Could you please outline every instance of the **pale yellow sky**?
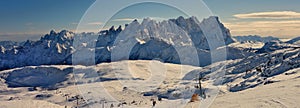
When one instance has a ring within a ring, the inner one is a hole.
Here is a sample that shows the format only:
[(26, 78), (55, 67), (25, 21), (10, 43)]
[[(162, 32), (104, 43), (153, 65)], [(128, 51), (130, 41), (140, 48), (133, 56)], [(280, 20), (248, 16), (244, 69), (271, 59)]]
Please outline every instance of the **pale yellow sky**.
[(283, 38), (290, 38), (298, 36), (300, 36), (300, 13), (295, 12), (291, 11), (274, 11), (272, 12), (260, 12), (250, 13), (238, 14), (234, 15), (235, 18), (230, 21), (224, 23), (225, 26), (230, 29), (231, 33), (233, 36), (242, 35), (250, 35), (271, 36), (277, 36)]

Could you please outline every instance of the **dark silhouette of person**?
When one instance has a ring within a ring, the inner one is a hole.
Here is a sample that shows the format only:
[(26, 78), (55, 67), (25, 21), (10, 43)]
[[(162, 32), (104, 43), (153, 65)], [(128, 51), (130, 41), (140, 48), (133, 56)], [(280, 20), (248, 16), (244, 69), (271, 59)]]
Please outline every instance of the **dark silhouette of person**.
[(153, 108), (156, 104), (156, 101), (154, 99), (152, 102)]

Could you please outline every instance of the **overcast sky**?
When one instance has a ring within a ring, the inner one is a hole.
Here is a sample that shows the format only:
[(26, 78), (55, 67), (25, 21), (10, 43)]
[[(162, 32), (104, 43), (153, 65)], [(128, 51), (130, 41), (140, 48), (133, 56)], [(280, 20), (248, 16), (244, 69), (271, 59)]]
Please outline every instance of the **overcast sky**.
[[(29, 39), (37, 39), (48, 32), (53, 29), (59, 31), (65, 29), (75, 31), (82, 17), (93, 3), (95, 3), (95, 0), (2, 0), (0, 3), (0, 40), (15, 40), (19, 41)], [(276, 36), (282, 38), (288, 38), (298, 36), (300, 36), (300, 12), (299, 3), (300, 5), (300, 0), (222, 0), (204, 0), (204, 3), (213, 14), (219, 16), (221, 21), (231, 30), (232, 35), (249, 35)], [(100, 25), (107, 27), (131, 22), (134, 19), (141, 19), (145, 17), (150, 17), (157, 20), (161, 20), (171, 18), (175, 18), (179, 16), (187, 16), (186, 13), (176, 6), (171, 6), (147, 3), (143, 3), (138, 5), (134, 5), (119, 11), (119, 13), (108, 8), (115, 7), (119, 7), (129, 1), (127, 0), (99, 0), (98, 3), (103, 4), (97, 9), (102, 10), (101, 13), (97, 13), (101, 17), (91, 20), (85, 24), (87, 32), (91, 31), (96, 32), (100, 30)], [(193, 11), (200, 13), (194, 16), (200, 17), (202, 15), (206, 16), (205, 9), (203, 8), (203, 4), (195, 3), (187, 3), (185, 2), (200, 1), (202, 0), (197, 0), (185, 1), (181, 0), (182, 8), (198, 7), (190, 11)], [(111, 14), (116, 14), (108, 23), (105, 15), (109, 15)], [(133, 5), (137, 0), (131, 0)]]

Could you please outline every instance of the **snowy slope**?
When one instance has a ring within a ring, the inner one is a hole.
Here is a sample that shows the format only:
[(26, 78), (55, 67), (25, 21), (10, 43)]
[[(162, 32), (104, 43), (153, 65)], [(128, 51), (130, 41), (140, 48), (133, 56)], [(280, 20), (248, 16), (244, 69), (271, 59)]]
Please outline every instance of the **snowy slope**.
[[(220, 106), (220, 102), (225, 102), (223, 107), (228, 107), (233, 106), (231, 99), (235, 100), (235, 104), (246, 105), (262, 105), (266, 107), (271, 107), (277, 103), (267, 104), (261, 103), (262, 101), (253, 97), (253, 93), (260, 96), (277, 96), (289, 98), (288, 100), (281, 100), (281, 102), (288, 103), (284, 106), (295, 106), (297, 94), (296, 82), (299, 78), (299, 66), (296, 65), (300, 61), (297, 58), (299, 54), (299, 50), (288, 49), (292, 51), (283, 54), (291, 60), (295, 65), (284, 65), (277, 61), (272, 61), (269, 66), (271, 70), (269, 76), (263, 76), (252, 67), (259, 66), (264, 63), (265, 56), (261, 55), (253, 57), (258, 59), (231, 60), (224, 62), (215, 63), (204, 68), (190, 66), (164, 63), (157, 61), (123, 61), (108, 63), (104, 63), (94, 66), (79, 66), (64, 65), (32, 66), (2, 71), (0, 73), (1, 84), (0, 105), (4, 105), (8, 107), (15, 106), (19, 108), (21, 104), (30, 101), (41, 104), (37, 104), (25, 105), (34, 107), (34, 105), (39, 106), (43, 105), (56, 107), (61, 106), (76, 106), (76, 100), (72, 97), (79, 95), (85, 97), (79, 101), (79, 107), (98, 107), (103, 105), (108, 108), (112, 103), (116, 108), (119, 103), (127, 102), (122, 107), (140, 107), (142, 108), (151, 107), (151, 103), (150, 99), (157, 99), (157, 97), (162, 97), (164, 101), (158, 102), (157, 107), (184, 107), (188, 108), (192, 106), (196, 107), (200, 102), (188, 103), (192, 94), (197, 90), (194, 87), (196, 83), (195, 79), (200, 72), (204, 73), (205, 77), (209, 78), (219, 71), (212, 71), (211, 69), (219, 67), (227, 63), (226, 74), (223, 84), (219, 86), (221, 91), (215, 102), (211, 104), (213, 108)], [(290, 85), (277, 90), (289, 90), (286, 95), (269, 91), (284, 85)], [(203, 87), (209, 91), (210, 80), (203, 80)], [(282, 50), (270, 55), (274, 56), (273, 60), (277, 60), (276, 55), (281, 54)], [(266, 90), (274, 94), (265, 94)], [(266, 99), (273, 99), (280, 100), (279, 98), (263, 98)], [(243, 97), (235, 93), (243, 93)], [(246, 73), (247, 68), (253, 69)], [(36, 79), (42, 79), (37, 82)], [(256, 60), (263, 59), (260, 61)], [(293, 83), (292, 85), (288, 83)], [(269, 102), (270, 100), (265, 100)]]
[[(270, 46), (268, 44), (256, 52), (256, 55), (251, 56), (247, 56), (249, 57), (243, 59), (235, 60), (232, 62), (228, 62), (228, 64), (226, 67), (226, 76), (223, 84), (228, 86), (225, 87), (230, 91), (234, 92), (244, 90), (250, 88), (256, 87), (256, 86), (268, 83), (274, 76), (279, 75), (283, 73), (292, 69), (299, 68), (300, 66), (300, 51), (299, 47), (291, 44), (281, 43), (277, 43)], [(211, 66), (207, 66), (210, 67), (215, 67), (215, 63)]]
[[(121, 105), (123, 107), (151, 107), (151, 99), (163, 98), (163, 101), (158, 103), (156, 107), (196, 107), (200, 105), (210, 105), (209, 99), (214, 99), (215, 94), (214, 90), (221, 90), (218, 97), (216, 98), (216, 102), (212, 103), (212, 107), (219, 107), (220, 105), (226, 107), (232, 107), (235, 105), (241, 105), (272, 107), (279, 105), (287, 107), (292, 107), (296, 105), (297, 101), (297, 82), (299, 78), (300, 50), (297, 46), (285, 43), (275, 43), (273, 44), (264, 46), (261, 50), (256, 52), (256, 55), (252, 55), (242, 59), (230, 60), (218, 62), (212, 64), (204, 67), (198, 67), (183, 65), (163, 63), (155, 60), (151, 61), (122, 61), (107, 63), (103, 63), (93, 66), (71, 65), (55, 65), (31, 66), (6, 70), (0, 72), (0, 83), (1, 87), (0, 100), (0, 105), (12, 106), (8, 103), (2, 105), (1, 102), (11, 101), (9, 102), (21, 104), (27, 100), (38, 101), (45, 101), (40, 104), (50, 105), (55, 104), (59, 106), (77, 106), (75, 96), (79, 95), (83, 97), (79, 102), (79, 107), (98, 107), (103, 105), (108, 108), (112, 104), (115, 106)], [(188, 103), (193, 93), (198, 93), (195, 87), (197, 83), (196, 79), (200, 72), (205, 78), (202, 83), (208, 97), (200, 102)], [(279, 89), (276, 91), (285, 90), (290, 90), (285, 94), (270, 92), (273, 89), (280, 87), (286, 84), (291, 85)], [(224, 76), (218, 78), (223, 78), (222, 83), (216, 83), (219, 82), (215, 78), (218, 73), (226, 72)], [(266, 100), (257, 99), (257, 95), (262, 96), (270, 96), (270, 98), (261, 98)], [(287, 101), (273, 96), (287, 97)], [(232, 104), (231, 97), (238, 103)], [(274, 100), (279, 101), (275, 103), (266, 104)], [(244, 98), (238, 93), (243, 93)], [(269, 92), (272, 94), (265, 94), (265, 92)], [(266, 48), (270, 46), (272, 50)], [(224, 101), (224, 105), (219, 103)], [(125, 102), (127, 104), (119, 104)], [(222, 70), (223, 66), (225, 70)]]
[(299, 88), (300, 86), (298, 82), (300, 81), (300, 68), (296, 68), (298, 69), (293, 69), (284, 73), (288, 73), (286, 74), (279, 75), (273, 78), (272, 80), (277, 81), (275, 82), (270, 84), (264, 85), (238, 92), (220, 94), (216, 99), (210, 108), (221, 108), (219, 107), (228, 108), (241, 108), (239, 107), (252, 108), (260, 107), (267, 108), (298, 108), (300, 100), (299, 99), (300, 94)]
[(286, 42), (287, 43), (294, 44), (298, 44), (299, 46), (300, 42), (300, 37), (295, 37), (297, 38), (294, 38)]
[(267, 42), (269, 43), (265, 43), (265, 44), (262, 48), (257, 51), (260, 52), (270, 52), (282, 49), (293, 48), (299, 48), (299, 45), (292, 44), (288, 43), (280, 42)]
[[(194, 69), (199, 69), (199, 67), (162, 63), (158, 61), (121, 61), (119, 62), (105, 63), (94, 66), (58, 66), (33, 66), (2, 71), (0, 72), (1, 80), (1, 91), (6, 91), (1, 93), (0, 94), (0, 101), (32, 100), (44, 100), (55, 104), (71, 106), (75, 106), (74, 101), (75, 100), (65, 101), (65, 97), (61, 96), (63, 92), (71, 95), (69, 96), (81, 95), (85, 97), (86, 103), (81, 103), (82, 107), (86, 107), (86, 105), (94, 106), (100, 106), (102, 103), (94, 103), (104, 99), (108, 102), (112, 103), (116, 105), (124, 100), (128, 103), (133, 100), (138, 102), (143, 100), (142, 104), (134, 105), (132, 106), (138, 106), (145, 107), (150, 106), (150, 99), (162, 94), (172, 99), (190, 98), (190, 94), (182, 92), (186, 90), (185, 87), (193, 87), (195, 82), (192, 80), (194, 76), (187, 77), (191, 80), (181, 80)], [(46, 96), (37, 98), (37, 96), (42, 94)], [(149, 96), (149, 93), (155, 91), (157, 92)], [(175, 98), (173, 95), (173, 94), (177, 94)], [(37, 89), (33, 89), (33, 87), (37, 87)], [(60, 90), (60, 94), (56, 92)], [(183, 93), (187, 96), (183, 97)], [(190, 88), (191, 91), (194, 88)], [(45, 94), (50, 94), (49, 96)], [(123, 88), (126, 87), (126, 90)]]
[(243, 43), (237, 42), (236, 42), (232, 44), (231, 44), (228, 46), (234, 47), (246, 49), (251, 49), (249, 48), (254, 49), (258, 49), (262, 48), (265, 44), (266, 43), (261, 42), (247, 41), (245, 42), (241, 42)]

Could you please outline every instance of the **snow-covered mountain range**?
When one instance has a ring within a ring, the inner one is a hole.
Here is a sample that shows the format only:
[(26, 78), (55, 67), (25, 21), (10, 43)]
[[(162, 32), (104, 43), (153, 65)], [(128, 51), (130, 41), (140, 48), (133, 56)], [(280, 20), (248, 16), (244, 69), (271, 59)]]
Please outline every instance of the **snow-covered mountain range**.
[[(229, 107), (233, 104), (231, 98), (236, 95), (243, 95), (250, 96), (255, 95), (251, 102), (248, 98), (237, 100), (238, 106), (243, 106), (238, 102), (242, 101), (250, 107), (265, 106), (273, 107), (279, 104), (284, 107), (293, 107), (297, 106), (299, 94), (299, 85), (294, 82), (299, 82), (300, 66), (300, 52), (299, 37), (286, 42), (282, 42), (275, 38), (263, 38), (255, 36), (232, 38), (228, 29), (219, 21), (218, 17), (212, 16), (200, 22), (196, 17), (171, 19), (160, 22), (147, 18), (140, 22), (134, 20), (123, 29), (120, 25), (118, 28), (113, 27), (98, 33), (82, 33), (78, 34), (65, 30), (58, 32), (52, 31), (37, 41), (27, 41), (19, 43), (10, 41), (0, 42), (0, 105), (4, 105), (20, 107), (38, 107), (43, 104), (49, 107), (98, 107), (100, 106), (111, 107), (111, 103), (116, 107), (151, 107), (148, 101), (154, 98), (163, 99), (158, 103), (157, 107), (168, 107), (172, 106), (189, 108), (201, 102), (190, 103), (190, 98), (193, 94), (199, 92), (196, 86), (199, 83), (197, 79), (200, 74), (203, 76), (202, 85), (207, 94), (207, 99), (202, 98), (200, 102), (215, 98), (213, 94), (217, 93), (222, 96), (216, 98), (218, 103), (212, 103), (213, 107)], [(226, 59), (218, 59), (212, 62), (211, 57), (225, 56), (223, 55), (212, 55), (226, 50)], [(92, 56), (88, 54), (94, 54), (95, 64), (86, 64), (87, 58), (82, 56)], [(198, 59), (201, 63), (196, 66), (192, 66), (187, 62), (194, 62)], [(41, 104), (33, 104), (27, 105), (28, 100), (36, 102), (38, 99)], [(213, 91), (212, 86), (218, 86), (219, 93)], [(220, 83), (213, 84), (217, 78), (223, 79)], [(263, 99), (257, 98), (259, 94), (265, 97)], [(218, 76), (221, 72), (225, 72), (223, 76)], [(269, 90), (277, 92), (264, 93)], [(76, 58), (76, 65), (72, 62)], [(279, 90), (286, 90), (283, 94)], [(271, 100), (262, 100), (266, 98), (271, 98)], [(14, 102), (18, 104), (7, 103), (9, 102)], [(286, 102), (284, 105), (279, 102)], [(253, 88), (251, 92), (248, 88)]]
[[(108, 62), (125, 59), (134, 59), (132, 60), (141, 59), (146, 60), (159, 59), (165, 62), (176, 63), (183, 63), (185, 59), (188, 63), (198, 57), (189, 56), (193, 54), (179, 52), (179, 49), (186, 48), (187, 50), (191, 48), (195, 49), (194, 55), (198, 55), (199, 61), (201, 61), (200, 66), (204, 66), (211, 63), (210, 59), (210, 50), (223, 50), (226, 49), (228, 53), (227, 59), (237, 59), (249, 54), (238, 48), (224, 46), (235, 42), (231, 37), (229, 30), (225, 28), (223, 24), (219, 21), (218, 17), (210, 17), (201, 21), (200, 23), (196, 17), (185, 18), (179, 16), (177, 19), (173, 19), (157, 22), (149, 18), (146, 18), (140, 23), (136, 20), (127, 25), (123, 31), (120, 26), (116, 30), (113, 26), (108, 30), (101, 31), (97, 34), (91, 33), (86, 33), (76, 34), (70, 31), (65, 30), (58, 32), (52, 31), (37, 41), (27, 41), (20, 44), (15, 43), (1, 44), (0, 60), (0, 70), (13, 68), (17, 67), (28, 66), (45, 65), (72, 64), (72, 54), (85, 50), (90, 51), (90, 53), (95, 53), (95, 59), (96, 63)], [(220, 37), (208, 36), (204, 35), (203, 30), (210, 27), (210, 25), (214, 25), (220, 29)], [(81, 43), (79, 46), (73, 46), (74, 37)], [(111, 55), (114, 50), (116, 55), (122, 55), (119, 57), (115, 57), (113, 61)], [(98, 37), (98, 40), (89, 40), (89, 37)], [(124, 54), (124, 49), (126, 49), (128, 54)], [(179, 58), (180, 54), (184, 54), (183, 57)], [(212, 47), (212, 45), (217, 45), (214, 49)], [(130, 56), (127, 58), (121, 57), (123, 56)], [(81, 62), (85, 62), (84, 58)], [(221, 43), (218, 46), (216, 43)], [(201, 24), (205, 26), (200, 27)], [(127, 43), (130, 46), (126, 46)]]

